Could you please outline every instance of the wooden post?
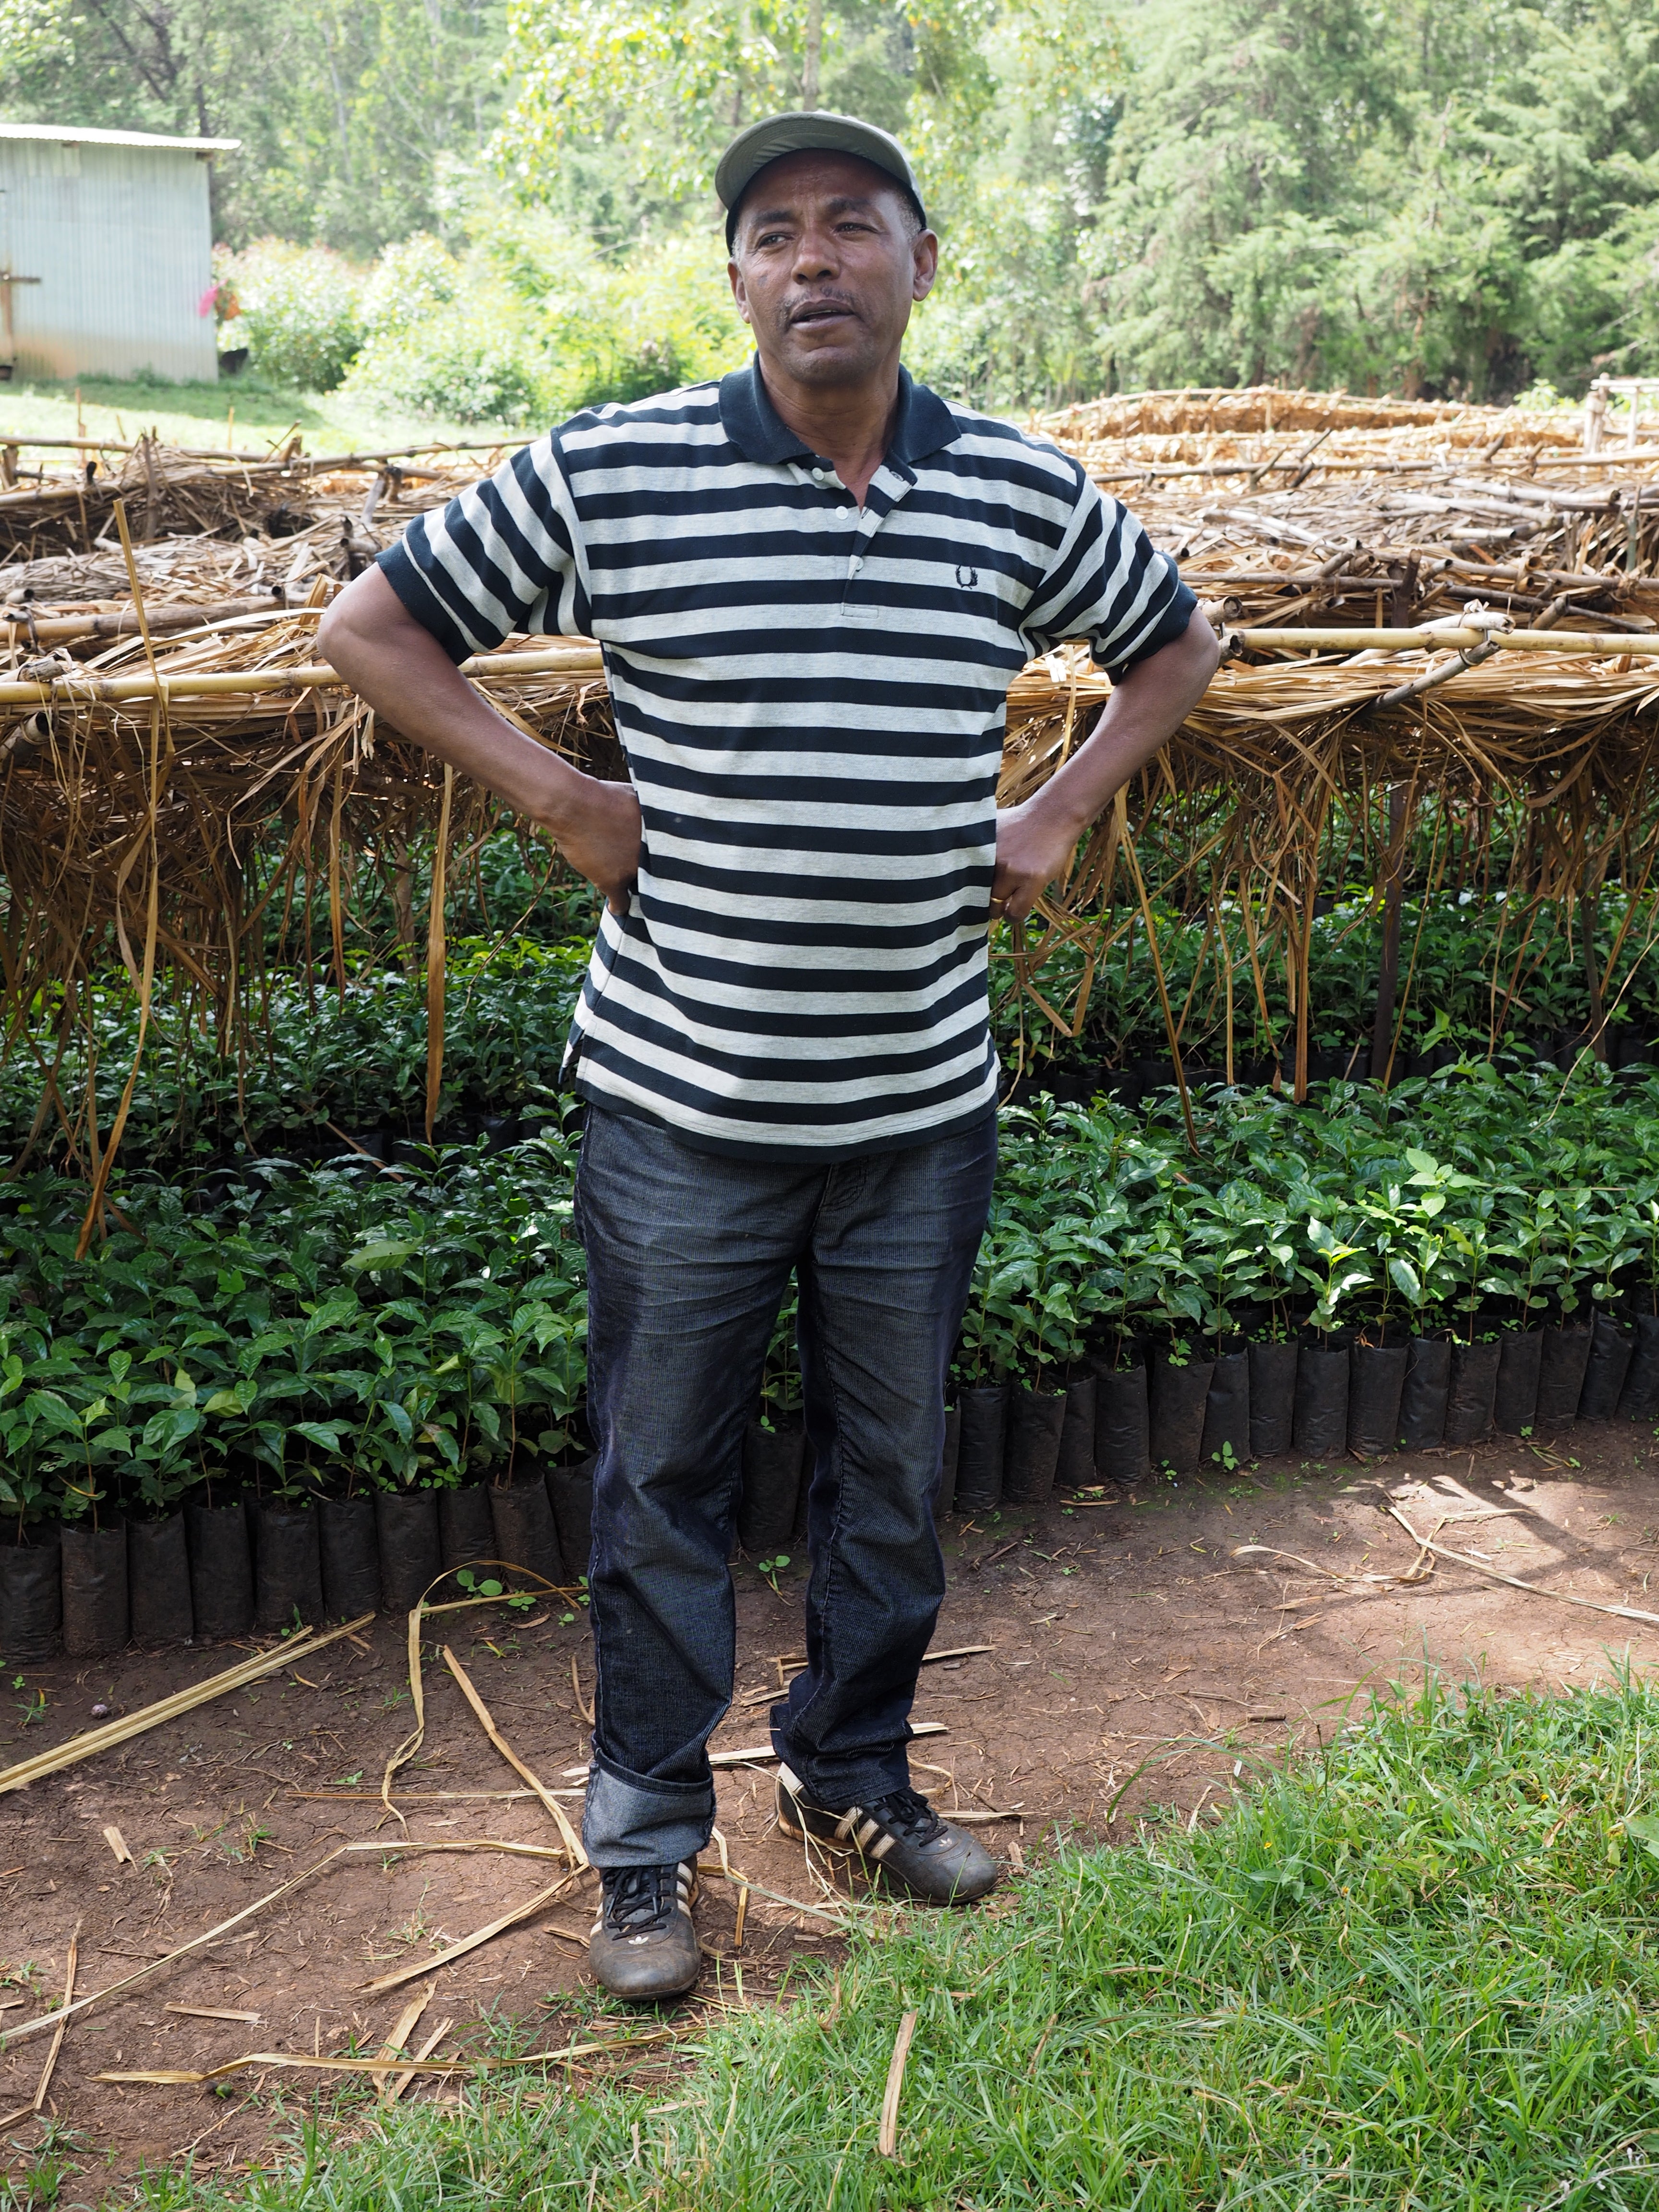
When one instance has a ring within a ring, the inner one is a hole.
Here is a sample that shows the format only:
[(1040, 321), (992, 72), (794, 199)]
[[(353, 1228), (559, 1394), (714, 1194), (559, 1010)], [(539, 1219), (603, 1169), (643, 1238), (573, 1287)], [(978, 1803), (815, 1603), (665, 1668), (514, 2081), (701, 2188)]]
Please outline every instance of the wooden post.
[(1421, 555), (1413, 551), (1409, 556), (1401, 574), (1395, 582), (1391, 596), (1389, 620), (1391, 627), (1410, 627), (1416, 603)]
[(1322, 789), (1319, 809), (1305, 867), (1301, 934), (1297, 975), (1297, 989), (1294, 1100), (1297, 1105), (1304, 1103), (1308, 1094), (1310, 1016), (1310, 969), (1312, 933), (1316, 910), (1323, 838), (1328, 808), (1328, 788)]
[(1593, 381), (1586, 398), (1584, 412), (1583, 449), (1587, 456), (1600, 453), (1608, 404), (1607, 380), (1604, 376)]
[(1305, 891), (1300, 943), (1296, 973), (1297, 1000), (1296, 1019), (1293, 1099), (1297, 1105), (1305, 1103), (1308, 1096), (1310, 1041), (1309, 976), (1311, 937), (1316, 900), (1317, 867), (1310, 863), (1310, 880)]
[(1595, 927), (1599, 915), (1599, 874), (1587, 870), (1580, 900), (1582, 916), (1582, 950), (1589, 1001), (1589, 1039), (1595, 1058), (1605, 1063), (1608, 1056), (1600, 963), (1595, 945)]
[(153, 540), (157, 535), (161, 516), (161, 487), (155, 459), (155, 434), (153, 430), (141, 437), (140, 446), (145, 471), (147, 494), (142, 536), (146, 543)]
[(1406, 787), (1397, 782), (1390, 787), (1389, 799), (1389, 837), (1384, 860), (1383, 928), (1370, 1059), (1370, 1076), (1386, 1087), (1390, 1079), (1399, 966), (1401, 895), (1407, 804)]

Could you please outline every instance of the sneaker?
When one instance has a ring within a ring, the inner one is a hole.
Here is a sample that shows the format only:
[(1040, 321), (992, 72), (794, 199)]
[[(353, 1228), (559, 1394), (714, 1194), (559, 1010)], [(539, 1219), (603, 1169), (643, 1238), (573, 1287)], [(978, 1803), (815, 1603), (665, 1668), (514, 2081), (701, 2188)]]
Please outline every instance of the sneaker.
[(940, 1818), (920, 1793), (907, 1788), (894, 1791), (869, 1804), (837, 1812), (811, 1804), (798, 1778), (784, 1765), (777, 1782), (776, 1818), (782, 1832), (798, 1839), (808, 1837), (829, 1848), (858, 1855), (870, 1869), (914, 1897), (937, 1903), (966, 1903), (989, 1893), (996, 1881), (995, 1861), (972, 1836)]
[(601, 1986), (618, 1997), (641, 2002), (679, 1997), (692, 1990), (699, 1975), (699, 1951), (691, 1909), (697, 1887), (695, 1863), (689, 1861), (678, 1864), (603, 1869), (601, 1909), (590, 1936), (589, 1962)]

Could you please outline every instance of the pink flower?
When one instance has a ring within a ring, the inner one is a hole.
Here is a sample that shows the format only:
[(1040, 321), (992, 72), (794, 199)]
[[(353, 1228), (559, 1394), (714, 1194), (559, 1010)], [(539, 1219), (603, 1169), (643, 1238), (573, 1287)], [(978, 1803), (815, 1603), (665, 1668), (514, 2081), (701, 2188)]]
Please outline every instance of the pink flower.
[(215, 313), (218, 301), (220, 289), (219, 283), (216, 280), (209, 285), (199, 300), (197, 311), (199, 317), (204, 318)]

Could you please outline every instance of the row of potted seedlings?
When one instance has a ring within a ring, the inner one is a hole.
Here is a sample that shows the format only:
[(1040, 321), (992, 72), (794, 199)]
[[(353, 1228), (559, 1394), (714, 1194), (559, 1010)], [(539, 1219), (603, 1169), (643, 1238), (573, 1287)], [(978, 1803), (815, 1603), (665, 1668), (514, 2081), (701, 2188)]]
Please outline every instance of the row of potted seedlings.
[(507, 1586), (576, 1588), (587, 1573), (594, 1459), (547, 1468), (526, 1461), (514, 1481), (357, 1491), (341, 1496), (262, 1495), (210, 1479), (181, 1507), (161, 1517), (34, 1521), (0, 1550), (0, 1654), (11, 1662), (113, 1655), (131, 1642), (147, 1647), (234, 1638), (376, 1612), (405, 1613), (456, 1570), (501, 1568)]
[(1477, 1445), (1490, 1436), (1553, 1435), (1575, 1421), (1659, 1422), (1659, 1316), (1638, 1313), (1628, 1323), (1599, 1312), (1589, 1323), (1487, 1331), (1474, 1341), (1433, 1334), (1372, 1342), (1334, 1334), (1229, 1342), (1211, 1358), (1185, 1357), (1179, 1346), (1135, 1345), (1128, 1359), (1086, 1356), (1059, 1389), (1005, 1380), (963, 1385), (948, 1413), (937, 1511), (972, 1515), (1005, 1504), (1039, 1506), (1054, 1493), (1106, 1483), (1128, 1491), (1163, 1470), (1179, 1477), (1293, 1453), (1316, 1460)]
[[(996, 1199), (964, 1321), (941, 1505), (976, 1511), (1101, 1479), (1133, 1485), (1152, 1468), (1466, 1443), (1617, 1411), (1648, 1418), (1659, 1300), (1659, 1086), (1449, 1070), (1404, 1099), (1357, 1085), (1304, 1111), (1268, 1095), (1222, 1091), (1194, 1101), (1191, 1133), (1178, 1103), (1005, 1113)], [(77, 1656), (140, 1638), (225, 1635), (367, 1607), (343, 1567), (345, 1523), (372, 1528), (381, 1602), (402, 1610), (417, 1570), (400, 1571), (402, 1519), (426, 1579), (481, 1555), (542, 1571), (529, 1537), (496, 1526), (522, 1487), (558, 1519), (541, 1469), (576, 1462), (586, 1372), (581, 1251), (569, 1231), (574, 1146), (565, 1136), (523, 1152), (465, 1159), (412, 1185), (361, 1168), (258, 1178), (211, 1215), (190, 1215), (165, 1188), (123, 1188), (123, 1226), (85, 1261), (75, 1256), (79, 1198), (44, 1176), (8, 1185), (0, 1243), (0, 1653), (40, 1650), (55, 1573), (60, 1627)], [(807, 1475), (789, 1311), (766, 1359), (763, 1413), (749, 1434), (739, 1539), (752, 1558), (775, 1559), (799, 1536)], [(209, 1553), (241, 1542), (248, 1601), (215, 1609)], [(566, 1547), (546, 1580), (570, 1579), (586, 1560)], [(229, 1468), (256, 1496), (232, 1510)]]
[[(1489, 1435), (1553, 1434), (1576, 1420), (1659, 1421), (1659, 1317), (1640, 1313), (1627, 1325), (1601, 1313), (1588, 1325), (1500, 1330), (1468, 1341), (1433, 1335), (1372, 1343), (1328, 1334), (1234, 1342), (1208, 1358), (1140, 1343), (1077, 1362), (1060, 1389), (1002, 1380), (963, 1385), (948, 1413), (936, 1512), (969, 1516), (1108, 1483), (1129, 1491), (1162, 1469), (1180, 1476), (1293, 1453), (1316, 1459), (1474, 1445)], [(588, 1571), (594, 1460), (543, 1468), (529, 1462), (513, 1482), (369, 1491), (333, 1498), (258, 1497), (209, 1480), (183, 1507), (163, 1518), (32, 1523), (26, 1540), (0, 1547), (0, 1654), (15, 1662), (110, 1655), (123, 1648), (231, 1638), (375, 1611), (405, 1612), (459, 1569), (489, 1566), (532, 1588), (580, 1585)], [(811, 1459), (792, 1389), (773, 1389), (745, 1437), (736, 1540), (750, 1559), (770, 1557), (804, 1534)]]
[[(513, 1482), (362, 1491), (342, 1497), (258, 1496), (222, 1480), (166, 1517), (72, 1522), (35, 1521), (0, 1549), (0, 1656), (15, 1662), (112, 1655), (131, 1642), (145, 1648), (229, 1639), (380, 1611), (401, 1614), (463, 1568), (497, 1574), (506, 1587), (580, 1589), (588, 1574), (595, 1455), (544, 1468), (528, 1462)], [(745, 1435), (736, 1544), (752, 1559), (771, 1555), (803, 1536), (811, 1457), (799, 1420), (754, 1419)]]

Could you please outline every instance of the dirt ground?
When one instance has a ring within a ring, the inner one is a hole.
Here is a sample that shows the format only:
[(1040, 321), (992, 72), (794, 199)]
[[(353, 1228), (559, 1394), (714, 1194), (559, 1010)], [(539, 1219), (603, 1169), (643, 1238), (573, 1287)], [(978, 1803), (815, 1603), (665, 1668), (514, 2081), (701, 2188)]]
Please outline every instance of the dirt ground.
[[(1390, 1497), (1416, 1531), (1528, 1582), (1659, 1613), (1659, 1445), (1627, 1429), (1577, 1427), (1559, 1442), (1317, 1466), (1284, 1461), (1215, 1480), (945, 1527), (950, 1589), (933, 1650), (989, 1649), (926, 1667), (915, 1717), (943, 1731), (913, 1746), (919, 1782), (944, 1808), (1012, 1814), (981, 1828), (1012, 1871), (1063, 1836), (1122, 1840), (1148, 1804), (1196, 1809), (1225, 1795), (1238, 1760), (1330, 1736), (1354, 1693), (1424, 1672), (1572, 1691), (1659, 1661), (1659, 1628), (1524, 1594), (1448, 1561), (1404, 1587), (1419, 1548), (1382, 1509)], [(43, 2114), (0, 2126), (0, 2147), (15, 2177), (54, 2142), (83, 2169), (71, 2194), (86, 2202), (107, 2178), (194, 2151), (199, 2171), (259, 2163), (318, 2092), (362, 2106), (362, 2084), (266, 2067), (213, 2084), (122, 2087), (97, 2081), (100, 2072), (206, 2069), (245, 2053), (376, 2051), (421, 1981), (379, 1995), (363, 1986), (523, 1905), (560, 1875), (552, 1863), (487, 1851), (395, 1855), (404, 1832), (377, 1802), (382, 1768), (412, 1723), (403, 1624), (382, 1620), (372, 1631), (0, 1802), (0, 2030), (35, 2017), (63, 1987), (70, 1938), (79, 1924), (77, 1993), (100, 1989), (232, 1917), (345, 1840), (386, 1846), (340, 1861), (291, 1897), (69, 2027)], [(551, 2047), (624, 2028), (583, 1973), (592, 1879), (443, 1970), (408, 2049), (451, 2021), (440, 2051)], [(576, 1816), (592, 1665), (583, 1621), (541, 1604), (527, 1617), (476, 1610), (437, 1623), (511, 1744)], [(397, 1790), (410, 1841), (557, 1841), (550, 1819), (486, 1739), (433, 1644), (425, 1660), (426, 1741)], [(0, 1765), (25, 1757), (234, 1662), (227, 1647), (6, 1671)], [(753, 1893), (738, 1951), (733, 1887), (713, 1879), (698, 1909), (708, 1965), (699, 1998), (668, 2018), (688, 2030), (724, 2008), (787, 1996), (800, 1961), (834, 1957), (836, 1925)], [(780, 1593), (739, 1565), (738, 1695), (714, 1751), (765, 1746), (767, 1703), (799, 1642), (799, 1571), (786, 1571)], [(772, 1770), (750, 1764), (720, 1774), (719, 1818), (732, 1865), (783, 1897), (823, 1905), (823, 1885), (771, 1825)], [(33, 2100), (49, 2038), (0, 2051), (0, 2115)], [(117, 1827), (133, 1863), (118, 1861), (105, 1827)], [(690, 2063), (655, 2047), (656, 2069)], [(449, 2094), (440, 2077), (409, 2094)]]

